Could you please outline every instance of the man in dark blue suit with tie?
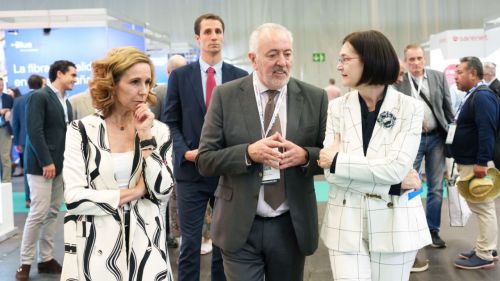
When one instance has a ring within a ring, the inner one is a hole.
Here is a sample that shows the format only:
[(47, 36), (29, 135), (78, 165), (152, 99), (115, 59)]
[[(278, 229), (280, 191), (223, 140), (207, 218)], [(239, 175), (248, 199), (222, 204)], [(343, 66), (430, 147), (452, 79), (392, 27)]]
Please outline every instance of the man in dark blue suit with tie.
[[(215, 86), (247, 75), (247, 72), (223, 61), (221, 53), (224, 41), (224, 22), (219, 16), (212, 14), (206, 14), (197, 18), (194, 25), (195, 39), (200, 47), (200, 60), (173, 71), (169, 78), (165, 113), (162, 119), (170, 128), (173, 138), (174, 160), (174, 173), (177, 183), (177, 200), (182, 240), (179, 261), (178, 281), (198, 281), (200, 273), (200, 253), (202, 230), (207, 203), (213, 196), (218, 182), (218, 177), (204, 177), (200, 175), (194, 163), (198, 150), (199, 142), (204, 119), (211, 97), (212, 91)], [(212, 255), (212, 272), (211, 276), (213, 281), (225, 280), (220, 249), (215, 246)]]

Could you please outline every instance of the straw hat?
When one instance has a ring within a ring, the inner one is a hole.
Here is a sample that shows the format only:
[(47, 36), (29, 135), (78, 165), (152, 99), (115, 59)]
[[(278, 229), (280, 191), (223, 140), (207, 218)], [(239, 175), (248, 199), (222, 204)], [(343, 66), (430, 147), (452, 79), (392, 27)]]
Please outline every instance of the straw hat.
[(474, 178), (474, 172), (458, 180), (457, 186), (459, 193), (463, 196), (466, 201), (474, 203), (478, 203), (490, 201), (494, 200), (498, 196), (500, 195), (500, 172), (495, 168), (489, 168), (487, 172), (487, 176), (483, 178)]

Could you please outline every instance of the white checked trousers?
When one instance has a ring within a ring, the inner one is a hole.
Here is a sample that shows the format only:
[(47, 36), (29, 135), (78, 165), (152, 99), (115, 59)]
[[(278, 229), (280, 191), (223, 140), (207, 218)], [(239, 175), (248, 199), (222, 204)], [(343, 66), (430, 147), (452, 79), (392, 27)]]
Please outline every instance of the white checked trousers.
[(417, 251), (398, 253), (391, 253), (367, 252), (363, 253), (351, 252), (352, 253), (329, 250), (330, 260), (333, 276), (333, 280), (350, 281), (358, 280), (361, 281), (409, 281), (410, 271), (416, 257)]

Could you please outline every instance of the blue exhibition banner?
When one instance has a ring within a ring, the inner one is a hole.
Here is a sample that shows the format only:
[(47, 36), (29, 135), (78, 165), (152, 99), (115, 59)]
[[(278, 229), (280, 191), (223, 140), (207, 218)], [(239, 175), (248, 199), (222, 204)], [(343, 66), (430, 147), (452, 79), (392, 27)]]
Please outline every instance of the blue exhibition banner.
[(23, 94), (28, 92), (27, 79), (32, 74), (38, 74), (47, 78), (50, 65), (57, 60), (68, 60), (74, 62), (77, 67), (78, 80), (73, 90), (68, 93), (70, 95), (84, 91), (88, 87), (88, 82), (91, 77), (91, 62), (103, 57), (109, 49), (121, 46), (134, 46), (143, 51), (145, 47), (144, 37), (115, 29), (104, 27), (88, 27), (86, 28), (54, 28), (49, 30), (37, 29), (23, 29), (5, 32), (5, 49), (6, 65), (8, 76), (8, 85), (18, 87)]

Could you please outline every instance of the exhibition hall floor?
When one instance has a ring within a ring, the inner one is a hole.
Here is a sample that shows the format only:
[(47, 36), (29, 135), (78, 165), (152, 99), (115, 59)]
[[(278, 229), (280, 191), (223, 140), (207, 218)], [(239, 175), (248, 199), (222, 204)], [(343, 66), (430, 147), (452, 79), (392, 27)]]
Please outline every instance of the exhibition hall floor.
[[(449, 228), (447, 205), (445, 202), (443, 209), (441, 236), (447, 243), (447, 247), (443, 249), (435, 249), (431, 247), (424, 248), (420, 253), (421, 257), (430, 259), (430, 270), (420, 273), (413, 273), (409, 279), (413, 281), (452, 280), (453, 281), (463, 280), (500, 281), (500, 263), (494, 269), (488, 270), (469, 271), (457, 269), (452, 265), (459, 252), (471, 248), (477, 233), (477, 224), (474, 216), (465, 228)], [(19, 251), (24, 224), (27, 214), (22, 211), (22, 207), (17, 206), (15, 217), (15, 224), (19, 229), (18, 234), (7, 240), (0, 243), (0, 281), (14, 280), (15, 271), (19, 265)], [(304, 277), (304, 281), (321, 281), (332, 280), (328, 254), (327, 250), (320, 240), (319, 247), (315, 254), (307, 258)], [(56, 259), (61, 263), (63, 256), (63, 212), (59, 217), (59, 230), (56, 237)], [(204, 255), (201, 259), (201, 281), (210, 281), (210, 255)], [(59, 275), (38, 274), (34, 263), (31, 271), (30, 280), (58, 280)], [(169, 249), (175, 278), (177, 273), (177, 266), (175, 262), (179, 253), (178, 249)], [(322, 198), (318, 198), (319, 222), (321, 224), (326, 204)], [(22, 192), (22, 178), (14, 178), (13, 187), (13, 192)], [(497, 199), (497, 215), (500, 219), (500, 199)], [(318, 189), (322, 188), (322, 182), (318, 180)]]

